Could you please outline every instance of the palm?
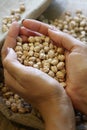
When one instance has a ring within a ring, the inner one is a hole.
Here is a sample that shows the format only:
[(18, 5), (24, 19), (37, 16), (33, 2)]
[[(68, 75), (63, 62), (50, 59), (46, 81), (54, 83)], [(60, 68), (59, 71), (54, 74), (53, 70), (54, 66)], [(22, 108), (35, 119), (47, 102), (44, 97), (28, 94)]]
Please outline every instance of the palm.
[(87, 86), (86, 88), (87, 80), (87, 75), (86, 71), (87, 71), (86, 65), (87, 67), (87, 62), (86, 58), (83, 57), (86, 57), (87, 53), (87, 47), (85, 46), (82, 47), (84, 48), (80, 47), (79, 47), (73, 50), (71, 53), (67, 54), (66, 58), (66, 62), (67, 78), (67, 85), (66, 90), (69, 95), (71, 98), (76, 108), (79, 108), (79, 104), (77, 102), (84, 99), (81, 98), (83, 97), (85, 99), (87, 96)]

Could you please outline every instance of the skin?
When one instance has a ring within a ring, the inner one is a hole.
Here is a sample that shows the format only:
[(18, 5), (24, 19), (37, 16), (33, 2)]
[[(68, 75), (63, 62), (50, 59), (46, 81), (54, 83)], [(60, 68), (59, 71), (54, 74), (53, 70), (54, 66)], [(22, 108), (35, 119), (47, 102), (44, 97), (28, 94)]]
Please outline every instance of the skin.
[[(87, 62), (86, 58), (87, 54), (87, 46), (81, 42), (66, 34), (61, 32), (50, 26), (34, 20), (24, 20), (22, 24), (25, 27), (19, 28), (19, 25), (17, 23), (13, 23), (8, 34), (3, 47), (2, 50), (2, 60), (4, 68), (4, 71), (5, 81), (8, 87), (9, 87), (14, 91), (24, 98), (25, 100), (29, 102), (38, 109), (41, 113), (45, 122), (46, 130), (54, 130), (52, 129), (59, 130), (75, 130), (75, 125), (73, 108), (70, 100), (68, 96), (69, 95), (72, 100), (74, 106), (78, 109), (87, 114), (86, 110), (87, 108), (86, 103), (87, 103), (86, 99), (87, 93), (86, 84), (87, 66)], [(17, 60), (17, 58), (15, 52), (10, 48), (14, 48), (16, 44), (16, 37), (20, 34), (24, 40), (25, 42), (28, 35), (40, 35), (42, 34), (47, 35), (54, 41), (57, 46), (61, 46), (65, 48), (66, 50), (66, 64), (67, 78), (66, 76), (67, 84), (66, 91), (63, 89), (57, 81), (41, 71), (31, 67), (26, 67), (20, 64)], [(68, 115), (67, 113), (68, 110)]]

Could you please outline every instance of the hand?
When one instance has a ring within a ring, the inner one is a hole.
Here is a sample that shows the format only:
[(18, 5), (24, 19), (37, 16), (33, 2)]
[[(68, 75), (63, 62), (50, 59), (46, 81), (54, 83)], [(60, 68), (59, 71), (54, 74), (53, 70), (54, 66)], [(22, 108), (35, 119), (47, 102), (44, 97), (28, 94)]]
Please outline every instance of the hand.
[[(67, 77), (66, 75), (67, 85), (66, 90), (68, 94), (71, 98), (76, 109), (77, 109), (87, 114), (87, 82), (87, 45), (86, 45), (81, 42), (70, 36), (69, 35), (57, 30), (58, 29), (52, 29), (52, 27), (51, 27), (46, 24), (44, 24), (40, 22), (33, 20), (25, 20), (24, 19), (23, 24), (24, 27), (33, 31), (41, 33), (45, 35), (49, 35), (50, 38), (54, 41), (57, 46), (61, 46), (65, 48), (66, 50), (65, 57), (66, 55), (66, 65)], [(27, 31), (25, 30), (26, 31), (21, 30), (21, 34), (25, 34), (23, 35), (27, 36)]]
[[(16, 44), (16, 38), (20, 32), (20, 29), (18, 24), (17, 23), (13, 23), (10, 29), (3, 47), (2, 50), (2, 60), (4, 68), (4, 72), (5, 82), (8, 87), (17, 93), (22, 97), (28, 102), (30, 103), (40, 111), (46, 123), (46, 128), (51, 130), (53, 125), (55, 130), (58, 129), (58, 130), (63, 129), (66, 127), (67, 130), (74, 130), (75, 127), (74, 116), (73, 108), (70, 100), (65, 91), (59, 84), (57, 81), (41, 71), (37, 69), (31, 67), (27, 67), (21, 64), (17, 59), (17, 58), (16, 54), (12, 48), (14, 48)], [(32, 31), (28, 31), (26, 28), (25, 31), (22, 27), (23, 33), (28, 32), (28, 36), (31, 35)], [(67, 116), (67, 110), (69, 114)], [(34, 33), (32, 34), (38, 34), (36, 33), (32, 32)], [(26, 37), (24, 34), (23, 37)], [(58, 123), (59, 121), (59, 125)]]

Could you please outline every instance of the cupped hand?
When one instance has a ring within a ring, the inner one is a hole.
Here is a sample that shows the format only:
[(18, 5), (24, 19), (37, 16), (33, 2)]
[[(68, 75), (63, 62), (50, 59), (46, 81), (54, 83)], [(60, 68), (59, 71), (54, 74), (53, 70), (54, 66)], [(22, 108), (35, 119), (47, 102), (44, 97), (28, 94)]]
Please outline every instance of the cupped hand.
[[(57, 46), (61, 46), (65, 48), (66, 50), (65, 57), (66, 55), (66, 65), (67, 77), (66, 75), (67, 85), (66, 90), (68, 94), (72, 100), (73, 104), (74, 104), (75, 108), (87, 114), (87, 82), (87, 45), (86, 45), (81, 42), (77, 40), (71, 36), (60, 31), (46, 24), (39, 22), (35, 20), (24, 20), (23, 22), (23, 26), (28, 29), (33, 31), (38, 32), (42, 34), (47, 35), (54, 41)], [(26, 37), (28, 34), (25, 28), (25, 31), (21, 30), (21, 34), (24, 34)]]
[[(2, 60), (4, 69), (4, 73), (5, 81), (6, 85), (15, 92), (19, 94), (22, 97), (28, 102), (30, 103), (40, 111), (43, 118), (45, 122), (46, 128), (46, 129), (51, 130), (55, 129), (56, 130), (62, 129), (69, 130), (75, 130), (75, 124), (74, 113), (73, 109), (72, 104), (69, 97), (67, 95), (65, 91), (56, 80), (52, 78), (43, 72), (39, 70), (32, 67), (28, 67), (23, 65), (17, 60), (17, 56), (13, 49), (16, 45), (16, 39), (19, 33), (26, 42), (26, 37), (30, 35), (42, 35), (41, 33), (35, 32), (24, 27), (20, 28), (18, 24), (19, 23), (13, 23), (9, 31), (6, 39), (2, 49)], [(67, 116), (67, 112), (68, 110), (68, 114)]]
[[(14, 48), (16, 45), (16, 39), (20, 32), (20, 28), (18, 24), (19, 23), (13, 23), (9, 31), (3, 47), (2, 50), (2, 59), (4, 70), (4, 72), (5, 82), (8, 87), (17, 93), (21, 96), (27, 101), (34, 105), (35, 107), (39, 109), (41, 105), (42, 106), (45, 106), (43, 104), (50, 104), (49, 106), (52, 105), (53, 102), (57, 102), (56, 103), (59, 107), (61, 104), (65, 106), (65, 104), (72, 109), (72, 106), (68, 96), (67, 95), (65, 91), (56, 80), (52, 78), (43, 72), (39, 70), (32, 67), (28, 67), (21, 64), (17, 59), (17, 58), (16, 54), (12, 48)], [(30, 36), (32, 31), (28, 32), (29, 34)], [(35, 33), (33, 32), (33, 34), (37, 34)], [(42, 108), (46, 109), (44, 107)]]

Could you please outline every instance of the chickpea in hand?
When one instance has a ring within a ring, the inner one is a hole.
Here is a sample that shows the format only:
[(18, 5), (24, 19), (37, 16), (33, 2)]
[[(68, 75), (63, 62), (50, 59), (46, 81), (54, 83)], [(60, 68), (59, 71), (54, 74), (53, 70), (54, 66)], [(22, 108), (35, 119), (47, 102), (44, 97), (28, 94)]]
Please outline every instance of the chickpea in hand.
[[(37, 21), (35, 20), (24, 20), (23, 22), (23, 26), (28, 29), (33, 31), (41, 33), (45, 35), (47, 35), (54, 41), (57, 46), (60, 46), (66, 49), (66, 55), (65, 53), (66, 59), (65, 58), (66, 64), (66, 74), (67, 72), (66, 81), (67, 85), (66, 90), (67, 93), (71, 99), (75, 108), (81, 111), (86, 114), (87, 114), (87, 82), (87, 45), (83, 43), (69, 35), (51, 27), (51, 26), (48, 25)], [(27, 32), (25, 28), (25, 31), (21, 30), (21, 34), (23, 34), (27, 36)]]
[[(75, 126), (74, 113), (71, 101), (70, 100), (65, 91), (56, 80), (52, 78), (48, 75), (41, 71), (32, 67), (28, 67), (23, 65), (17, 60), (17, 56), (13, 49), (16, 45), (16, 39), (21, 30), (17, 22), (13, 23), (9, 31), (3, 47), (2, 50), (2, 59), (4, 70), (5, 83), (6, 83), (8, 87), (25, 99), (26, 101), (30, 103), (39, 110), (45, 122), (45, 124), (46, 130), (54, 130), (52, 129), (59, 130), (63, 129), (68, 130), (75, 130)], [(27, 31), (30, 33), (27, 35), (31, 35), (31, 33), (37, 34), (35, 33), (37, 32)], [(26, 31), (28, 29), (25, 29), (25, 33)], [(68, 111), (68, 115), (67, 113)]]

